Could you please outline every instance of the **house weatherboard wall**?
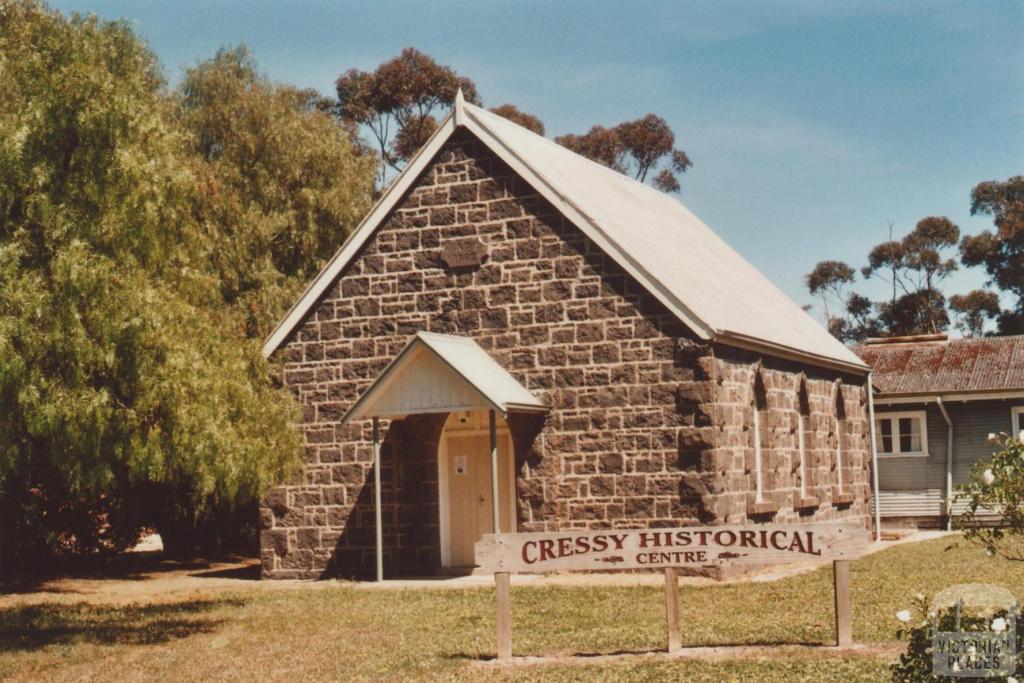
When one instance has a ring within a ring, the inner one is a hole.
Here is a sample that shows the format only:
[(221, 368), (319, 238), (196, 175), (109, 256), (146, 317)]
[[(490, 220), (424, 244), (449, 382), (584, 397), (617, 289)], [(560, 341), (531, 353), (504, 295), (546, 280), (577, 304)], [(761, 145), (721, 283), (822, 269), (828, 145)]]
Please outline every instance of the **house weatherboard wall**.
[[(379, 475), (384, 575), (389, 576), (471, 567), (473, 535), (491, 531), (496, 516), (500, 532), (724, 523), (856, 520), (868, 525), (870, 447), (865, 366), (673, 198), (595, 164), (459, 98), (452, 113), (268, 339), (263, 351), (280, 362), (283, 381), (302, 405), (306, 461), (301, 481), (272, 490), (260, 506), (263, 576), (275, 579), (373, 575), (376, 556), (374, 489)], [(380, 468), (374, 470), (373, 421), (380, 425)]]
[(947, 526), (967, 502), (953, 503), (956, 486), (967, 482), (971, 468), (978, 460), (991, 458), (994, 448), (987, 435), (995, 433), (1019, 434), (1024, 424), (1024, 336), (966, 339), (949, 339), (944, 335), (921, 336), (871, 340), (855, 350), (873, 369), (881, 517), (886, 524), (905, 526)]

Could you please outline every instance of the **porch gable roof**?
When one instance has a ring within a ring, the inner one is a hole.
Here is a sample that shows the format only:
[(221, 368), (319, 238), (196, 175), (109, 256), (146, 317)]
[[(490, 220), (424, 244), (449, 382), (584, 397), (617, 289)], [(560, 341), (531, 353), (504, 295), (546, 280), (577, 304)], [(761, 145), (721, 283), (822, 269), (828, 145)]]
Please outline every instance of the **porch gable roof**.
[(342, 419), (342, 424), (368, 417), (401, 417), (414, 414), (493, 409), (505, 417), (510, 412), (545, 412), (547, 408), (471, 338), (419, 331), (353, 405)]

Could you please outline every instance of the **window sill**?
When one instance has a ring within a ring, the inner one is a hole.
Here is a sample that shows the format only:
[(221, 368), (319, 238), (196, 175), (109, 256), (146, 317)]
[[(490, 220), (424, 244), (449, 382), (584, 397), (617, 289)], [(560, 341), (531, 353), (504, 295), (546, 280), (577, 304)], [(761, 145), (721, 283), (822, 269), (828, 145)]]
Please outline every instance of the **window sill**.
[(841, 506), (850, 505), (854, 502), (855, 498), (854, 494), (850, 493), (843, 493), (834, 488), (832, 496), (832, 502), (834, 506)]
[(747, 516), (756, 516), (773, 515), (778, 512), (778, 504), (771, 502), (766, 501), (758, 503), (753, 503), (747, 506)]
[(915, 458), (926, 458), (930, 456), (930, 454), (925, 452), (919, 453), (894, 453), (890, 454), (886, 453), (878, 453), (878, 457), (880, 461), (886, 459)]
[(799, 499), (796, 508), (802, 510), (813, 509), (820, 506), (820, 499), (816, 496), (806, 496)]

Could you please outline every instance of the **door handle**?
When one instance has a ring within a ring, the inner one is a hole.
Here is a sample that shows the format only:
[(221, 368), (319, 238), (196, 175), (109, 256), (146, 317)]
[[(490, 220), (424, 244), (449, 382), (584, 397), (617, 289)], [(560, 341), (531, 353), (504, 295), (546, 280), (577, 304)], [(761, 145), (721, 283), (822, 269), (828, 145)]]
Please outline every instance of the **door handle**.
[(479, 495), (478, 498), (479, 503), (482, 504), (485, 502), (485, 499), (483, 495)]

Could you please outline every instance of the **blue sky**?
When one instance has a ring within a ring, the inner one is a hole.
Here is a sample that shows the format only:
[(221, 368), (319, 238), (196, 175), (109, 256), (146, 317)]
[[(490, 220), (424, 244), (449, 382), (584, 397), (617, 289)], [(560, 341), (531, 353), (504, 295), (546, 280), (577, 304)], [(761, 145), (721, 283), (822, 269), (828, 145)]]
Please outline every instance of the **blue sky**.
[[(976, 182), (1024, 174), (1024, 2), (953, 2), (623, 2), (485, 1), (459, 2), (244, 2), (221, 0), (63, 0), (52, 5), (59, 9), (128, 19), (159, 55), (173, 83), (190, 64), (213, 54), (218, 46), (246, 42), (270, 77), (332, 94), (335, 77), (348, 68), (370, 69), (412, 45), (474, 79), (487, 107), (509, 102), (543, 119), (551, 136), (657, 113), (667, 119), (695, 166), (684, 177), (680, 199), (799, 303), (811, 303), (801, 278), (819, 259), (838, 258), (860, 267), (870, 246), (886, 238), (890, 219), (901, 235), (926, 215), (947, 215), (969, 233), (990, 227), (988, 219), (969, 215), (969, 192)], [(966, 270), (947, 281), (947, 295), (983, 285), (984, 273)], [(885, 287), (870, 284), (861, 289), (876, 294)]]

